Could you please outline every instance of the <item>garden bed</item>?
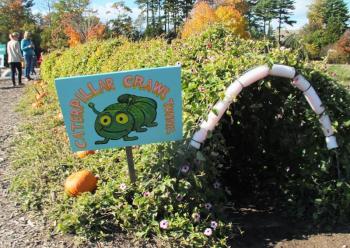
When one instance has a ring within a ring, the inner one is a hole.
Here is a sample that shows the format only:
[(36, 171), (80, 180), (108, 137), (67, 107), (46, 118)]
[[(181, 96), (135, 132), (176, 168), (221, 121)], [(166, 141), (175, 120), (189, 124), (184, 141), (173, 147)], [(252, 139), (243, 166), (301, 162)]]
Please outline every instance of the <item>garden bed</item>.
[[(350, 95), (346, 90), (316, 68), (306, 66), (297, 53), (287, 50), (273, 49), (268, 42), (240, 39), (225, 29), (214, 28), (197, 37), (186, 40), (176, 40), (170, 45), (162, 40), (151, 40), (135, 43), (122, 39), (117, 39), (101, 42), (93, 42), (70, 49), (54, 52), (45, 57), (41, 70), (44, 83), (34, 85), (20, 106), (27, 120), (21, 128), (27, 134), (17, 138), (12, 168), (16, 173), (11, 185), (12, 192), (25, 209), (40, 211), (49, 218), (53, 229), (60, 232), (71, 233), (92, 240), (111, 238), (115, 232), (128, 232), (140, 239), (152, 239), (172, 242), (173, 246), (197, 246), (224, 247), (239, 235), (239, 229), (229, 217), (232, 213), (232, 207), (247, 195), (269, 200), (273, 205), (286, 212), (287, 217), (308, 218), (317, 225), (328, 225), (349, 221), (350, 189), (348, 182), (350, 171), (349, 163), (350, 115)], [(173, 65), (180, 60), (182, 65), (184, 141), (147, 145), (134, 148), (135, 161), (138, 177), (136, 186), (128, 182), (125, 152), (122, 148), (100, 151), (83, 159), (77, 158), (70, 150), (63, 122), (57, 117), (60, 111), (54, 86), (54, 78), (149, 67)], [(232, 80), (245, 71), (259, 64), (288, 64), (307, 77), (320, 95), (327, 108), (336, 129), (339, 144), (338, 157), (343, 177), (338, 179), (330, 152), (325, 147), (324, 138), (317, 119), (300, 92), (292, 88), (288, 80), (270, 77), (247, 89), (236, 99), (230, 110), (199, 152), (188, 150), (188, 140), (196, 129), (198, 121), (206, 116), (210, 107), (219, 99)], [(89, 169), (99, 176), (98, 187), (95, 193), (86, 193), (76, 198), (69, 198), (63, 191), (63, 183), (66, 177), (81, 168)], [(36, 108), (29, 107), (35, 100), (35, 88), (48, 94)]]

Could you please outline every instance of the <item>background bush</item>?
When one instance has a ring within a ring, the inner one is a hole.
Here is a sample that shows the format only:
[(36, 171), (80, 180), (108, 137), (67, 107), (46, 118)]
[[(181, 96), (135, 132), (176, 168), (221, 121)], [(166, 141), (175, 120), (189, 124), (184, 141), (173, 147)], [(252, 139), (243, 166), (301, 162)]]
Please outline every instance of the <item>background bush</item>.
[[(26, 209), (39, 209), (57, 225), (52, 227), (59, 231), (73, 233), (92, 239), (106, 238), (117, 231), (126, 231), (143, 238), (156, 237), (165, 241), (172, 241), (172, 246), (223, 247), (233, 238), (235, 228), (229, 219), (232, 202), (240, 202), (243, 197), (239, 192), (245, 192), (253, 199), (267, 199), (278, 208), (287, 211), (290, 216), (312, 218), (316, 224), (349, 221), (350, 188), (348, 182), (350, 174), (349, 158), (350, 148), (350, 95), (345, 89), (334, 82), (320, 68), (304, 63), (299, 54), (286, 50), (273, 49), (268, 42), (238, 39), (233, 33), (217, 26), (198, 36), (185, 40), (176, 40), (170, 45), (160, 39), (134, 43), (123, 39), (116, 39), (103, 42), (93, 42), (67, 50), (53, 52), (45, 57), (42, 67), (42, 76), (47, 85), (43, 88), (50, 94), (42, 108), (34, 109), (29, 108), (35, 94), (31, 87), (20, 107), (26, 115), (21, 136), (16, 140), (16, 150), (13, 155), (13, 169), (16, 173), (12, 181), (12, 190)], [(103, 150), (82, 160), (76, 159), (70, 150), (63, 123), (55, 118), (59, 109), (53, 78), (148, 67), (173, 65), (179, 60), (182, 64), (184, 141), (146, 145), (133, 148), (138, 178), (135, 186), (128, 183), (127, 168), (124, 149)], [(308, 106), (301, 92), (291, 87), (288, 80), (269, 77), (244, 90), (200, 151), (187, 150), (187, 142), (197, 127), (197, 123), (206, 116), (210, 107), (223, 96), (225, 88), (238, 76), (248, 69), (266, 63), (270, 65), (274, 63), (287, 64), (294, 67), (309, 79), (319, 93), (334, 123), (340, 147), (338, 152), (343, 178), (339, 179), (334, 171), (335, 164), (325, 146), (325, 141), (316, 116)], [(86, 193), (76, 198), (68, 198), (63, 191), (62, 184), (68, 175), (81, 168), (88, 168), (100, 177), (95, 194)], [(204, 236), (203, 231), (211, 225), (211, 221), (219, 222), (211, 237)], [(164, 219), (170, 222), (168, 230), (159, 229), (159, 222)], [(191, 170), (187, 173), (180, 172), (183, 165), (188, 165)], [(196, 213), (200, 214), (201, 222), (195, 222), (192, 215)], [(206, 203), (213, 205), (210, 211), (204, 207)], [(126, 191), (120, 188), (124, 182), (127, 186)], [(150, 196), (144, 196), (144, 192), (150, 192)]]

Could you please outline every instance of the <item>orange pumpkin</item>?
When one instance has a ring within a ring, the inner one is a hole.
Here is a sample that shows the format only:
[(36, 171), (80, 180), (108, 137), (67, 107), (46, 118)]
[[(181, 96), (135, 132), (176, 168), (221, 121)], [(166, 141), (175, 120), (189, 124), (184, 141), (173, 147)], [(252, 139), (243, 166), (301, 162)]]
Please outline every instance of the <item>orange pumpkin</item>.
[(44, 93), (37, 94), (36, 96), (36, 100), (38, 101), (45, 97), (47, 95), (44, 91)]
[(71, 175), (66, 179), (64, 187), (65, 187), (65, 191), (68, 195), (72, 196), (76, 196), (84, 192), (91, 192), (95, 190), (97, 186), (97, 178), (88, 170), (84, 169), (84, 170), (79, 171)]
[(57, 119), (61, 121), (63, 120), (63, 115), (60, 111), (56, 116)]
[(79, 158), (83, 158), (89, 155), (95, 154), (95, 151), (93, 150), (89, 150), (85, 151), (80, 151), (76, 152), (76, 156)]
[(42, 102), (35, 102), (33, 103), (32, 104), (33, 109), (34, 108), (38, 108), (42, 106)]

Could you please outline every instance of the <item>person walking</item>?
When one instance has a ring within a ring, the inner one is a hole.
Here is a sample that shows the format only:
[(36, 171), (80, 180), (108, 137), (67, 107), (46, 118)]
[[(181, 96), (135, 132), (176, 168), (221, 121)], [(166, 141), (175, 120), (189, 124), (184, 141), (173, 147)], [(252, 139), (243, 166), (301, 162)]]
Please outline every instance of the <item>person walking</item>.
[(30, 76), (30, 74), (32, 66), (33, 57), (35, 53), (34, 50), (34, 45), (30, 38), (30, 32), (26, 31), (24, 34), (24, 38), (21, 42), (21, 50), (22, 50), (25, 61), (25, 76), (28, 81), (33, 79)]
[(18, 80), (18, 84), (20, 85), (24, 85), (21, 81), (22, 77), (22, 67), (21, 62), (22, 56), (18, 39), (19, 39), (19, 35), (17, 32), (13, 32), (15, 33), (10, 34), (10, 40), (7, 45), (8, 62), (10, 66), (11, 69), (13, 86), (16, 86), (15, 78), (16, 70), (17, 68)]

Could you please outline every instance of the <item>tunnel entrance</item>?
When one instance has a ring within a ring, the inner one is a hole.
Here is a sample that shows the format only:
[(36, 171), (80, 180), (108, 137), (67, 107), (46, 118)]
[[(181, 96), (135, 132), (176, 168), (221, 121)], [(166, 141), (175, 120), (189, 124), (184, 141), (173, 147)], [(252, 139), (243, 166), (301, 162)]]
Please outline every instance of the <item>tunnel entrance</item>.
[(324, 145), (324, 138), (317, 119), (312, 111), (308, 109), (307, 104), (300, 93), (288, 85), (288, 80), (282, 79), (270, 79), (277, 81), (273, 85), (273, 90), (262, 82), (246, 91), (243, 91), (238, 100), (230, 106), (231, 115), (225, 114), (221, 120), (218, 130), (223, 137), (229, 154), (222, 171), (222, 180), (231, 193), (231, 199), (238, 207), (252, 204), (259, 208), (273, 208), (279, 211), (287, 208), (290, 202), (295, 202), (297, 198), (302, 196), (302, 192), (296, 193), (298, 184), (303, 182), (303, 178), (311, 176), (313, 164), (315, 170), (320, 161), (319, 154), (320, 150), (328, 153)]

